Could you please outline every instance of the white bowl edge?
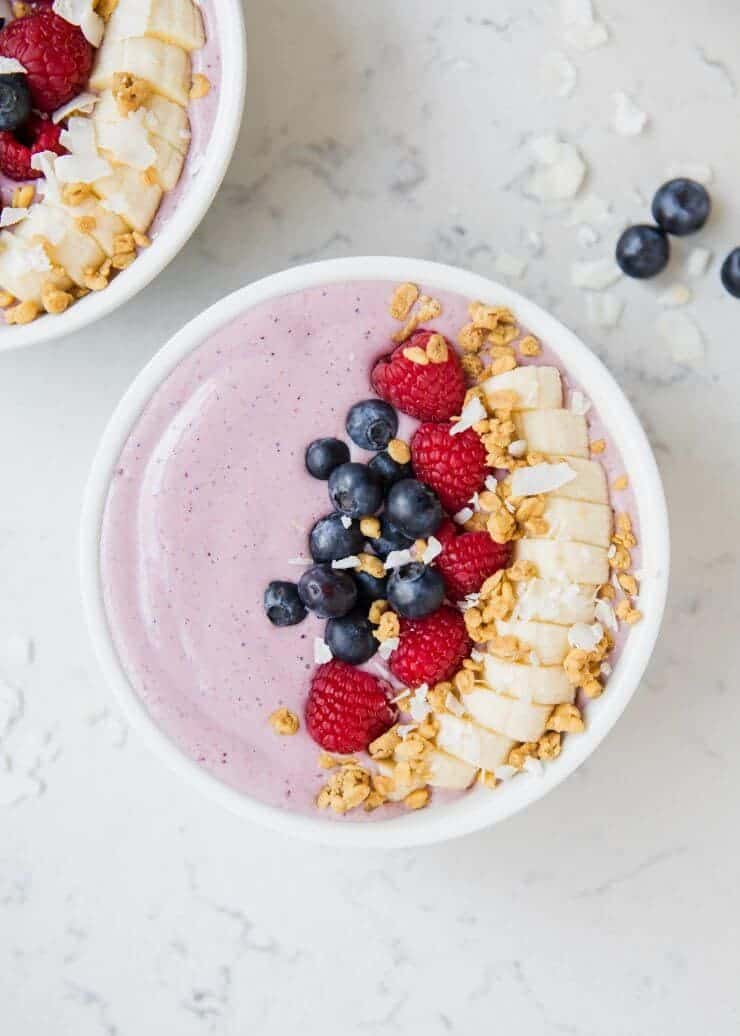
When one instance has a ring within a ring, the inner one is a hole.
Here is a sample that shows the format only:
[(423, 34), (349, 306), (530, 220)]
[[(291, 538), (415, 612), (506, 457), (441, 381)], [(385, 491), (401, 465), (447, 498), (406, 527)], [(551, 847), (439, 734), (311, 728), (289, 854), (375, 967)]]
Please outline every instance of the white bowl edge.
[(233, 154), (241, 127), (246, 93), (247, 59), (246, 29), (240, 0), (217, 0), (217, 18), (222, 66), (222, 87), (211, 137), (200, 170), (178, 203), (176, 216), (171, 215), (148, 248), (139, 255), (136, 262), (101, 291), (88, 295), (62, 314), (51, 317), (44, 315), (28, 325), (0, 326), (0, 352), (53, 341), (68, 335), (102, 319), (140, 292), (177, 256), (204, 218), (224, 178)]
[[(91, 469), (82, 507), (80, 542), (81, 588), (88, 626), (97, 658), (129, 721), (143, 736), (152, 749), (175, 771), (231, 811), (280, 832), (336, 847), (398, 848), (428, 844), (463, 835), (497, 823), (545, 795), (575, 770), (594, 750), (616, 722), (639, 685), (657, 639), (667, 596), (670, 556), (668, 516), (660, 474), (644, 430), (622, 390), (598, 358), (560, 322), (511, 289), (469, 271), (421, 260), (392, 257), (353, 257), (313, 263), (274, 274), (230, 294), (193, 319), (161, 349), (135, 379), (114, 412), (103, 435)], [(433, 289), (452, 291), (469, 298), (480, 297), (513, 308), (522, 324), (549, 344), (584, 387), (621, 453), (635, 494), (639, 514), (644, 576), (639, 603), (645, 617), (631, 632), (603, 697), (588, 704), (588, 729), (577, 737), (566, 738), (560, 758), (547, 764), (543, 778), (525, 775), (493, 791), (478, 789), (453, 803), (387, 820), (336, 822), (270, 807), (225, 785), (185, 755), (158, 728), (129, 683), (118, 658), (107, 623), (99, 572), (99, 539), (108, 486), (123, 445), (150, 396), (182, 358), (218, 328), (258, 302), (320, 284), (353, 280), (415, 281)]]

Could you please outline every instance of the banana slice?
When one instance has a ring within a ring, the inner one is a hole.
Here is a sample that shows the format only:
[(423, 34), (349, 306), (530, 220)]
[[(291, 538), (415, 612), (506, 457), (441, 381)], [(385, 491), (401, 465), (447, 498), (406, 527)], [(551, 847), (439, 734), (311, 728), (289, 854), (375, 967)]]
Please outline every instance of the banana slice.
[(612, 512), (610, 506), (562, 498), (551, 499), (546, 497), (545, 508), (543, 516), (548, 524), (548, 529), (543, 537), (547, 539), (566, 540), (593, 545), (608, 549), (612, 533)]
[(491, 771), (504, 763), (515, 741), (494, 731), (488, 730), (468, 720), (445, 713), (436, 716), (439, 727), (437, 738), (437, 745), (452, 756), (465, 762), (474, 767)]
[(129, 231), (129, 227), (120, 217), (106, 209), (92, 197), (75, 206), (62, 206), (75, 221), (81, 220), (85, 221), (85, 231), (93, 238), (109, 258), (115, 254), (115, 238)]
[[(147, 99), (146, 103), (141, 106), (144, 110), (144, 122), (151, 135), (165, 141), (185, 156), (188, 152), (191, 136), (187, 112), (181, 106), (154, 93)], [(96, 129), (99, 124), (119, 122), (126, 117), (120, 112), (115, 98), (109, 89), (102, 93), (91, 117), (96, 125)]]
[(191, 65), (188, 53), (180, 47), (154, 38), (146, 37), (129, 38), (115, 41), (106, 37), (98, 53), (90, 80), (90, 88), (98, 93), (110, 89), (113, 84), (113, 78), (116, 73), (127, 73), (146, 82), (154, 92), (187, 108), (191, 83)]
[[(464, 790), (470, 786), (477, 774), (477, 767), (456, 758), (441, 750), (434, 748), (424, 755), (425, 775), (407, 784), (397, 787), (388, 795), (388, 799), (395, 802), (400, 801), (412, 791), (427, 785), (434, 787), (455, 790)], [(385, 776), (394, 777), (394, 767), (385, 762), (378, 762), (378, 770)]]
[(156, 156), (154, 163), (152, 167), (163, 190), (168, 191), (172, 190), (179, 181), (185, 161), (185, 155), (161, 138), (151, 137)]
[(105, 259), (105, 254), (94, 238), (80, 229), (67, 209), (47, 202), (32, 207), (27, 218), (16, 226), (16, 236), (18, 240), (31, 242), (42, 239), (46, 242), (47, 252), (53, 264), (62, 268), (75, 284), (85, 287), (86, 271), (98, 269)]
[(506, 621), (496, 619), (495, 624), (499, 637), (515, 636), (523, 649), (533, 652), (538, 664), (547, 667), (560, 665), (570, 649), (568, 638), (569, 624), (557, 625), (552, 622), (512, 620)]
[[(530, 665), (508, 662), (487, 654), (484, 661), (484, 682), (488, 689), (510, 697), (547, 705), (574, 702), (574, 692), (561, 665), (548, 666)], [(466, 706), (470, 695), (465, 695)]]
[(4, 231), (0, 235), (0, 283), (4, 289), (21, 302), (34, 302), (41, 306), (43, 291), (50, 281), (63, 290), (69, 288), (72, 284), (71, 280), (63, 273), (55, 275), (52, 270), (52, 264), (43, 244), (18, 240), (14, 234)]
[(602, 584), (608, 581), (610, 573), (606, 550), (601, 547), (585, 544), (554, 540), (541, 540), (526, 538), (517, 542), (515, 548), (515, 558), (534, 562), (541, 578), (552, 580), (560, 579), (578, 583), (595, 584)]
[(587, 624), (594, 623), (597, 585), (582, 585), (560, 579), (546, 579), (537, 578), (515, 584), (517, 600), (514, 612), (514, 619), (523, 622), (537, 621), (568, 626), (582, 622)]
[(566, 457), (548, 454), (548, 461), (555, 463), (565, 461), (576, 474), (576, 478), (557, 489), (551, 492), (550, 496), (584, 501), (597, 504), (609, 504), (609, 499), (606, 474), (603, 467), (598, 461), (586, 460), (572, 456)]
[(528, 451), (549, 454), (558, 454), (588, 459), (589, 455), (587, 423), (583, 416), (564, 409), (522, 411), (514, 415), (519, 437), (527, 442)]
[(542, 737), (553, 706), (525, 701), (499, 694), (487, 688), (477, 687), (465, 696), (465, 703), (468, 713), (481, 725), (516, 741), (535, 741)]
[(105, 203), (104, 207), (118, 215), (133, 229), (145, 233), (154, 218), (162, 196), (162, 188), (157, 184), (151, 184), (141, 172), (126, 166), (117, 166), (111, 175), (95, 182), (93, 186), (94, 191)]
[(563, 398), (561, 378), (559, 371), (554, 367), (530, 365), (517, 368), (492, 377), (483, 383), (481, 387), (487, 396), (502, 390), (517, 392), (518, 398), (513, 410), (518, 411), (562, 408)]
[(189, 51), (199, 49), (204, 45), (205, 37), (201, 13), (191, 0), (119, 0), (106, 26), (105, 40), (117, 41), (133, 37), (153, 37)]

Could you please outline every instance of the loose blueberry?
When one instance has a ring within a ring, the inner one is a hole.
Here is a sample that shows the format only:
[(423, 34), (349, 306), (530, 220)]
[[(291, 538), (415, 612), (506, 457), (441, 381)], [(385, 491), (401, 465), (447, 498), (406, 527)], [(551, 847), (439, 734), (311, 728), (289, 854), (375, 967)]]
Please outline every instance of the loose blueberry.
[(735, 297), (740, 298), (740, 248), (735, 248), (725, 259), (721, 268), (721, 278), (723, 285), (728, 292)]
[(378, 578), (365, 571), (360, 572), (355, 570), (353, 573), (353, 577), (357, 585), (358, 593), (358, 600), (366, 603), (370, 603), (376, 600), (386, 599), (387, 595), (387, 577)]
[(0, 74), (0, 131), (13, 131), (23, 124), (31, 114), (32, 106), (31, 97), (25, 75), (21, 73)]
[(414, 479), (405, 479), (393, 485), (387, 497), (386, 510), (388, 520), (404, 534), (414, 539), (434, 534), (441, 522), (443, 515), (441, 505), (435, 492), (424, 484)]
[(298, 584), (298, 593), (304, 605), (321, 618), (339, 618), (351, 611), (357, 601), (357, 588), (353, 579), (346, 571), (333, 569), (327, 564), (319, 564), (308, 568), (301, 577)]
[(362, 552), (365, 543), (365, 539), (360, 530), (359, 523), (353, 519), (347, 529), (341, 521), (345, 516), (335, 512), (318, 520), (313, 527), (309, 536), (309, 547), (312, 558), (317, 562), (324, 562), (341, 559)]
[(325, 641), (335, 658), (353, 665), (360, 665), (368, 661), (375, 653), (379, 644), (373, 633), (373, 627), (367, 617), (356, 611), (342, 618), (330, 619), (327, 623), (325, 633)]
[(306, 615), (306, 609), (300, 598), (296, 584), (286, 581), (271, 581), (263, 594), (263, 605), (268, 618), (273, 625), (281, 627), (294, 625), (302, 621)]
[(305, 456), (305, 465), (310, 474), (317, 479), (327, 480), (335, 468), (349, 461), (350, 457), (349, 447), (342, 441), (331, 437), (314, 440), (308, 447)]
[(391, 551), (409, 548), (414, 543), (414, 537), (409, 537), (391, 523), (384, 513), (380, 518), (381, 526), (381, 535), (369, 541), (375, 554), (384, 560)]
[(645, 279), (656, 275), (664, 269), (669, 260), (669, 243), (666, 234), (658, 227), (644, 224), (628, 227), (619, 238), (616, 248), (616, 260), (619, 266), (627, 276), (639, 279)]
[(661, 228), (667, 233), (678, 236), (685, 236), (700, 230), (707, 221), (711, 208), (711, 199), (706, 189), (702, 184), (687, 178), (678, 178), (663, 184), (655, 194), (652, 204), (652, 215)]
[(420, 618), (433, 612), (441, 605), (445, 594), (444, 580), (437, 570), (417, 562), (413, 562), (394, 570), (388, 580), (388, 594), (387, 599), (392, 608), (401, 616), (407, 618)]
[(330, 474), (328, 487), (330, 499), (337, 510), (351, 517), (357, 518), (375, 514), (382, 504), (383, 496), (383, 486), (379, 475), (363, 464), (351, 462), (340, 465)]
[(383, 400), (370, 399), (355, 404), (349, 411), (346, 421), (346, 430), (353, 442), (362, 449), (374, 451), (383, 450), (397, 433), (398, 427), (398, 418), (395, 409)]
[(383, 482), (386, 491), (394, 484), (398, 481), (413, 477), (413, 469), (411, 463), (400, 464), (392, 458), (386, 450), (379, 453), (369, 462), (368, 467), (379, 475)]

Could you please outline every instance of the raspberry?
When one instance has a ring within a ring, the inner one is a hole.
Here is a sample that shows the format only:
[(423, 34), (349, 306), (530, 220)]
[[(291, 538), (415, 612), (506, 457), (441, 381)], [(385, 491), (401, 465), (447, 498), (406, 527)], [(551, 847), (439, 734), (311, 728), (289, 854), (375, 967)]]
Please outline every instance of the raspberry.
[(454, 514), (466, 505), (474, 493), (482, 488), (487, 472), (486, 451), (479, 437), (472, 428), (455, 435), (450, 435), (451, 424), (436, 424), (426, 423), (418, 428), (411, 442), (412, 463), (416, 477), (436, 492), (444, 508), (450, 513)]
[(305, 711), (306, 726), (311, 736), (323, 749), (342, 754), (365, 750), (371, 742), (390, 728), (397, 719), (397, 709), (389, 700), (390, 685), (368, 673), (335, 659), (318, 667), (311, 685)]
[(409, 687), (416, 687), (424, 683), (431, 685), (451, 678), (461, 666), (463, 660), (469, 655), (472, 645), (467, 633), (462, 615), (455, 608), (445, 605), (432, 614), (419, 619), (400, 619), (399, 647), (391, 654), (389, 663), (392, 674)]
[(390, 354), (382, 357), (376, 362), (371, 375), (371, 381), (374, 389), (379, 395), (405, 414), (423, 421), (445, 421), (461, 412), (466, 391), (464, 374), (457, 354), (452, 344), (448, 341), (448, 359), (443, 363), (415, 364), (403, 356), (404, 349), (415, 346), (424, 349), (434, 331), (420, 330), (413, 334), (407, 342), (399, 346)]
[(31, 168), (32, 155), (45, 151), (52, 151), (60, 155), (66, 152), (59, 142), (62, 127), (37, 114), (33, 113), (25, 124), (17, 130), (0, 132), (0, 171), (9, 178), (18, 181), (37, 179), (43, 176), (41, 172)]
[(488, 577), (509, 565), (512, 553), (512, 544), (497, 544), (486, 531), (464, 533), (443, 544), (443, 552), (436, 558), (436, 565), (444, 578), (448, 596), (453, 600), (460, 600), (469, 594), (476, 593)]
[(70, 24), (48, 8), (9, 23), (0, 33), (0, 56), (17, 59), (27, 71), (27, 80), (35, 108), (43, 112), (51, 113), (81, 92), (88, 82), (93, 62), (94, 51), (79, 27)]

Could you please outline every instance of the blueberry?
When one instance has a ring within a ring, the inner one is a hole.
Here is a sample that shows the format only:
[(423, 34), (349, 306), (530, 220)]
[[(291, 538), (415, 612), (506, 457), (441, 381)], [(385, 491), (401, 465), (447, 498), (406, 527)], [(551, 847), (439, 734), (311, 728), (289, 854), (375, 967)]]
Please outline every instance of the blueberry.
[(387, 577), (378, 578), (364, 571), (360, 572), (355, 570), (353, 573), (353, 577), (357, 585), (358, 593), (358, 600), (368, 603), (381, 599), (386, 599), (387, 593)]
[(440, 525), (443, 515), (441, 505), (437, 496), (429, 487), (414, 479), (405, 479), (396, 483), (391, 489), (387, 497), (386, 510), (389, 521), (403, 533), (413, 538), (425, 537), (434, 533)]
[(346, 431), (354, 443), (362, 449), (376, 451), (383, 450), (397, 433), (398, 427), (398, 418), (393, 406), (381, 400), (370, 399), (355, 404), (349, 411), (346, 421)]
[(335, 658), (353, 665), (360, 665), (368, 661), (375, 653), (379, 644), (373, 633), (373, 627), (366, 616), (354, 610), (352, 613), (342, 618), (331, 619), (326, 623), (325, 640)]
[(702, 228), (710, 215), (711, 201), (708, 192), (702, 184), (687, 178), (678, 178), (663, 184), (656, 193), (652, 203), (652, 215), (661, 228), (667, 233), (679, 236), (689, 235)]
[(441, 605), (445, 594), (444, 580), (437, 570), (416, 561), (393, 570), (388, 580), (388, 601), (393, 609), (402, 617), (411, 618), (420, 618), (433, 612)]
[(329, 495), (333, 505), (337, 510), (351, 517), (359, 517), (373, 515), (380, 508), (383, 498), (382, 482), (379, 475), (363, 464), (351, 462), (341, 465), (332, 472), (329, 478)]
[(271, 581), (263, 594), (263, 605), (268, 618), (274, 625), (279, 627), (295, 625), (303, 620), (306, 615), (306, 609), (300, 598), (296, 584), (286, 581)]
[(0, 131), (13, 131), (27, 120), (31, 113), (32, 107), (31, 98), (25, 75), (21, 73), (0, 74)]
[(398, 481), (413, 477), (413, 469), (411, 463), (400, 464), (392, 458), (387, 451), (380, 452), (369, 462), (368, 467), (379, 475), (383, 482), (386, 491), (394, 484)]
[(304, 605), (321, 618), (337, 618), (346, 615), (355, 605), (357, 597), (357, 588), (352, 578), (346, 571), (333, 569), (327, 564), (318, 564), (307, 569), (301, 577), (298, 584), (298, 593)]
[(721, 278), (723, 285), (728, 292), (735, 297), (740, 298), (740, 248), (735, 248), (725, 259), (721, 268)]
[(377, 556), (385, 559), (391, 551), (404, 549), (410, 547), (415, 539), (406, 535), (390, 522), (385, 513), (381, 518), (381, 533), (380, 537), (370, 540), (373, 550)]
[(645, 224), (628, 227), (619, 238), (616, 248), (616, 260), (623, 272), (628, 276), (639, 279), (649, 278), (661, 272), (669, 261), (669, 241), (664, 231), (657, 227)]
[(309, 536), (309, 547), (312, 558), (317, 562), (324, 562), (336, 560), (360, 553), (364, 549), (365, 539), (360, 530), (359, 523), (353, 519), (349, 527), (345, 528), (342, 521), (343, 516), (339, 512), (335, 512), (318, 520), (313, 527)]
[(335, 468), (349, 461), (350, 457), (349, 447), (341, 440), (329, 437), (315, 440), (308, 446), (305, 456), (305, 465), (310, 474), (317, 479), (327, 480)]

